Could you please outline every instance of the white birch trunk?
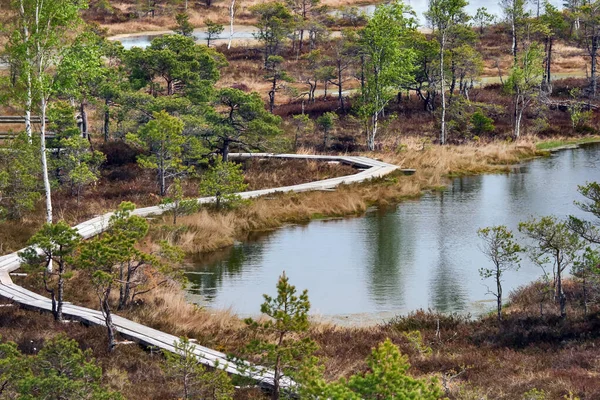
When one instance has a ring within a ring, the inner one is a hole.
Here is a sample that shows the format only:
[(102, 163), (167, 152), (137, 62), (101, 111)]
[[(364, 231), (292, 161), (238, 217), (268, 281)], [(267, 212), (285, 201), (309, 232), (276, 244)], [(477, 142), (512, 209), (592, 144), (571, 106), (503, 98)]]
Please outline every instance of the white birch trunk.
[(441, 37), (440, 50), (440, 80), (442, 104), (441, 126), (440, 137), (440, 144), (443, 145), (446, 143), (446, 136), (445, 127), (446, 123), (445, 119), (446, 113), (445, 85), (444, 68), (444, 61), (445, 39), (446, 34), (444, 30)]
[(233, 37), (234, 14), (235, 12), (235, 0), (232, 0), (232, 2), (230, 8), (230, 31), (228, 44), (227, 48), (230, 49)]
[(23, 27), (22, 26), (23, 34), (23, 39), (26, 44), (26, 59), (25, 63), (27, 68), (26, 77), (26, 88), (25, 111), (25, 130), (29, 143), (32, 143), (31, 111), (33, 102), (32, 95), (32, 77), (29, 62), (30, 62), (29, 39), (30, 41), (29, 29), (25, 15), (25, 10), (23, 0), (20, 0), (19, 5), (19, 10)]
[[(51, 196), (51, 187), (48, 172), (48, 167), (46, 147), (46, 116), (48, 95), (47, 90), (44, 86), (43, 76), (44, 74), (44, 55), (38, 37), (36, 45), (36, 57), (37, 77), (39, 88), (40, 119), (40, 153), (42, 168), (42, 173), (45, 193), (46, 209), (46, 223), (53, 223), (52, 203)], [(36, 2), (35, 17), (35, 22), (36, 32), (40, 32), (40, 22), (39, 18), (41, 10), (43, 6), (43, 1)], [(50, 260), (47, 269), (50, 273), (52, 270), (52, 262)]]

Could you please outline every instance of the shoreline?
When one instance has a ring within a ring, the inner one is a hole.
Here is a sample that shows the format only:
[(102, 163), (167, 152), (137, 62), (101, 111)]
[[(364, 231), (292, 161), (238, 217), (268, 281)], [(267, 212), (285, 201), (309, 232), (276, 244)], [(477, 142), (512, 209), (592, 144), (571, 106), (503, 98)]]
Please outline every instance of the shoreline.
[[(372, 313), (328, 314), (320, 314), (318, 311), (311, 316), (311, 322), (318, 324), (332, 324), (336, 326), (347, 328), (368, 328), (376, 326), (398, 316), (407, 316), (418, 310), (389, 310)], [(543, 151), (532, 157), (524, 157), (519, 164), (509, 165), (508, 173), (513, 173), (515, 167), (538, 158), (551, 156), (555, 152), (572, 149), (587, 145), (600, 143), (600, 137), (594, 137), (567, 141), (568, 143), (552, 146), (550, 150)], [(187, 300), (211, 312), (219, 313), (223, 312), (232, 313), (234, 317), (242, 319), (249, 316), (256, 317), (260, 314), (236, 313), (234, 303), (228, 308), (213, 307), (198, 294), (191, 293), (186, 289), (182, 289)], [(487, 298), (471, 299), (465, 311), (457, 313), (464, 317), (469, 316), (471, 320), (476, 320), (493, 310), (493, 304), (487, 304), (494, 301)], [(267, 231), (274, 231), (288, 226), (303, 225), (314, 221), (333, 220), (363, 216), (370, 212), (375, 212), (372, 206), (359, 215), (353, 214), (346, 216), (326, 216), (306, 222), (288, 223)], [(214, 251), (204, 252), (203, 255), (209, 256), (226, 250), (230, 245)], [(469, 175), (473, 176), (494, 173), (493, 171)], [(420, 193), (435, 191), (437, 188), (431, 188)], [(397, 206), (406, 199), (402, 199), (391, 206)], [(548, 143), (543, 141), (537, 144)], [(448, 177), (448, 179), (454, 179), (455, 177)], [(418, 200), (418, 196), (413, 196)]]

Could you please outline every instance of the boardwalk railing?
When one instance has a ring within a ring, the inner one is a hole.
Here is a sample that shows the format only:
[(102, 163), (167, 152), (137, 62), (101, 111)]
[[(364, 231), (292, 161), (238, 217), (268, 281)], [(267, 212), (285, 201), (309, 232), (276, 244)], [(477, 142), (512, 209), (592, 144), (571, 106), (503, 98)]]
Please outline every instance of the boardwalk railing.
[[(236, 159), (254, 158), (272, 158), (326, 161), (345, 163), (364, 170), (356, 174), (290, 186), (238, 193), (243, 198), (253, 198), (265, 195), (284, 192), (301, 192), (315, 190), (331, 189), (343, 184), (357, 183), (384, 176), (400, 168), (397, 166), (365, 157), (345, 156), (329, 156), (284, 154), (280, 155), (261, 153), (234, 153), (229, 156)], [(0, 257), (0, 296), (10, 299), (24, 307), (47, 311), (52, 311), (51, 300), (14, 284), (8, 274), (19, 268), (21, 263), (17, 252)], [(212, 367), (216, 366), (230, 373), (251, 378), (264, 387), (273, 387), (274, 371), (247, 363), (241, 368), (230, 360), (226, 354), (196, 344), (195, 353), (202, 364)], [(174, 343), (179, 339), (175, 336), (165, 333), (113, 314), (115, 329), (125, 337), (145, 345), (152, 346), (175, 353)], [(63, 313), (70, 318), (94, 325), (105, 325), (104, 317), (100, 311), (65, 303)], [(111, 212), (91, 219), (74, 227), (85, 240), (99, 234), (108, 229), (109, 218), (114, 214)], [(133, 214), (144, 217), (161, 214), (169, 210), (170, 205), (141, 208), (134, 210)], [(281, 381), (281, 388), (289, 390), (296, 384), (290, 379), (286, 378)], [(214, 197), (197, 198), (198, 203), (214, 203)], [(410, 175), (414, 170), (401, 170)]]

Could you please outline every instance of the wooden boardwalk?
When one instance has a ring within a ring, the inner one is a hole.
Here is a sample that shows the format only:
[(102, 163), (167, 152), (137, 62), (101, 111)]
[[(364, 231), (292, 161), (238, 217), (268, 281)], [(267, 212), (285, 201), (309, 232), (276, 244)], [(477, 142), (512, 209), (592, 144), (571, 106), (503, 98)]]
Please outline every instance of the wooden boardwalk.
[[(384, 176), (400, 168), (397, 166), (365, 157), (345, 156), (327, 156), (286, 154), (278, 155), (262, 153), (234, 153), (229, 156), (234, 159), (257, 158), (273, 158), (309, 160), (346, 163), (362, 170), (356, 174), (297, 185), (239, 193), (242, 198), (252, 198), (277, 193), (332, 189), (343, 184), (357, 183)], [(0, 296), (11, 300), (24, 307), (51, 312), (51, 303), (50, 299), (16, 285), (11, 281), (9, 273), (19, 268), (21, 263), (17, 252), (0, 257)], [(240, 368), (229, 360), (226, 354), (202, 346), (196, 345), (195, 353), (202, 364), (213, 367), (216, 365), (229, 373), (247, 377), (256, 381), (259, 385), (267, 388), (273, 386), (273, 372), (263, 367), (247, 364), (250, 368)], [(169, 351), (175, 352), (174, 344), (179, 338), (113, 314), (115, 329), (125, 337), (145, 345)], [(93, 325), (105, 325), (102, 313), (99, 311), (65, 303), (63, 313), (69, 318)], [(106, 230), (112, 213), (107, 213), (74, 226), (80, 235), (86, 239), (99, 234)], [(161, 214), (170, 209), (169, 205), (140, 208), (135, 210), (133, 214), (146, 217)], [(282, 388), (292, 389), (295, 384), (291, 379), (283, 379)], [(200, 203), (209, 203), (214, 201), (213, 196), (196, 199)], [(408, 175), (415, 170), (401, 170)]]

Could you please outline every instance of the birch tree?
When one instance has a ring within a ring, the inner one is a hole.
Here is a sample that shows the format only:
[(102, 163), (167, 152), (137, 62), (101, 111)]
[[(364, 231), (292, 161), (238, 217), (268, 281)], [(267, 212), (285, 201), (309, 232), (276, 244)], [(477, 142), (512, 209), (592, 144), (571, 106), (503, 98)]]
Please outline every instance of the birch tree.
[(425, 15), (428, 21), (431, 26), (439, 44), (439, 59), (441, 106), (442, 106), (441, 116), (440, 137), (440, 144), (446, 144), (446, 116), (445, 71), (445, 53), (448, 40), (453, 31), (456, 27), (465, 23), (469, 20), (464, 8), (469, 4), (464, 0), (429, 0), (429, 7)]
[(364, 59), (363, 67), (365, 79), (361, 89), (361, 102), (359, 113), (365, 121), (367, 144), (368, 149), (372, 151), (375, 149), (375, 142), (378, 132), (380, 118), (386, 106), (395, 96), (398, 88), (412, 79), (414, 52), (408, 47), (407, 42), (410, 33), (416, 29), (415, 22), (411, 9), (401, 2), (395, 2), (377, 7), (372, 18), (360, 33), (360, 39), (361, 49)]
[(18, 70), (16, 78), (25, 90), (25, 100), (26, 130), (31, 131), (30, 122), (31, 111), (36, 112), (40, 117), (40, 153), (46, 202), (46, 222), (52, 223), (53, 216), (52, 211), (51, 188), (48, 172), (48, 166), (46, 150), (46, 115), (49, 100), (54, 93), (55, 67), (59, 65), (65, 50), (70, 44), (70, 33), (74, 31), (81, 22), (79, 11), (87, 6), (86, 0), (55, 0), (51, 1), (37, 0), (16, 0), (11, 3), (11, 8), (17, 13), (18, 17), (14, 23), (14, 30), (6, 49), (12, 66)]
[(513, 67), (510, 75), (505, 84), (505, 90), (510, 94), (514, 96), (514, 118), (513, 125), (514, 129), (513, 134), (515, 139), (519, 138), (521, 134), (521, 125), (523, 113), (536, 98), (538, 98), (544, 73), (543, 63), (544, 55), (540, 47), (537, 43), (532, 43), (529, 47), (524, 50)]
[(515, 64), (517, 62), (518, 50), (518, 45), (520, 38), (521, 28), (524, 21), (527, 16), (525, 9), (526, 0), (501, 0), (500, 5), (502, 8), (507, 22), (510, 26), (512, 44), (511, 45), (511, 49)]

